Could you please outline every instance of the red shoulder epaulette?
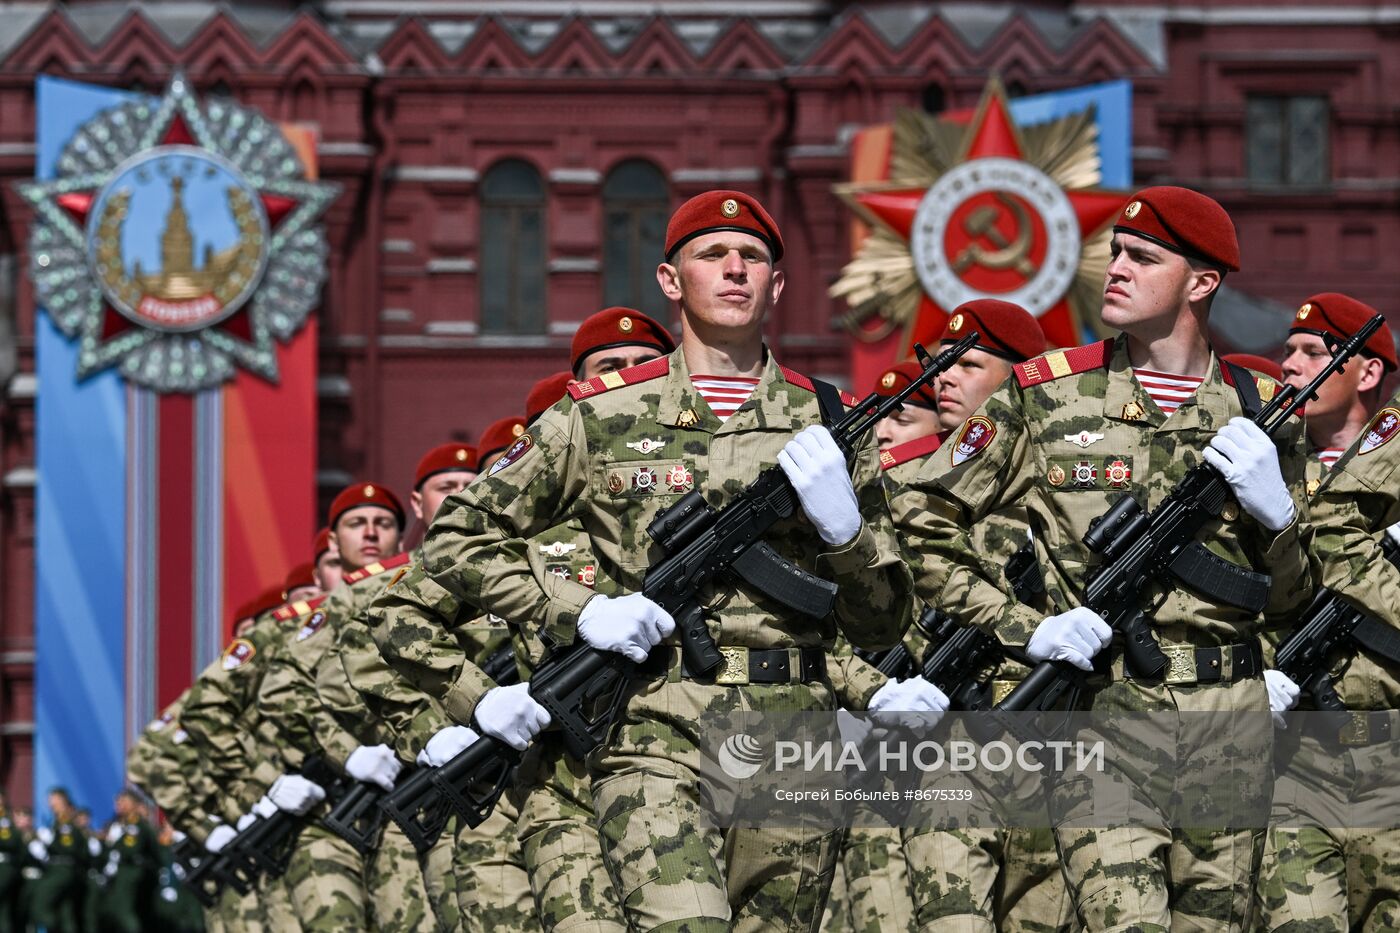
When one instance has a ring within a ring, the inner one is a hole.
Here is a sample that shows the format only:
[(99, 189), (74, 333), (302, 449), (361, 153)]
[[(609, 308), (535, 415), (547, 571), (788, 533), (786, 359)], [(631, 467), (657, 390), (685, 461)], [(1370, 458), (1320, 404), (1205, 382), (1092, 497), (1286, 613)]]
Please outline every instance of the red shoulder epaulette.
[(409, 562), (411, 558), (411, 552), (403, 552), (381, 561), (377, 561), (357, 570), (344, 575), (343, 580), (344, 584), (354, 584), (374, 576), (403, 565)]
[[(779, 364), (779, 368), (787, 382), (815, 393), (815, 388), (810, 378), (787, 367)], [(839, 395), (846, 406), (853, 406), (859, 402), (857, 398), (846, 391), (842, 390)]]
[(949, 433), (945, 431), (925, 436), (881, 451), (880, 458), (882, 470), (887, 470), (912, 460), (921, 458), (937, 451)]
[(1020, 386), (1025, 388), (1068, 376), (1107, 366), (1111, 357), (1113, 342), (1111, 338), (1094, 343), (1066, 350), (1058, 350), (1013, 366), (1013, 370)]
[(273, 618), (278, 621), (288, 621), (308, 614), (326, 600), (327, 596), (323, 595), (310, 600), (299, 600), (277, 609), (273, 614)]
[(568, 387), (568, 392), (575, 401), (627, 385), (633, 385), (654, 379), (667, 374), (669, 370), (669, 357), (663, 356), (623, 370), (606, 373), (591, 380), (576, 383)]

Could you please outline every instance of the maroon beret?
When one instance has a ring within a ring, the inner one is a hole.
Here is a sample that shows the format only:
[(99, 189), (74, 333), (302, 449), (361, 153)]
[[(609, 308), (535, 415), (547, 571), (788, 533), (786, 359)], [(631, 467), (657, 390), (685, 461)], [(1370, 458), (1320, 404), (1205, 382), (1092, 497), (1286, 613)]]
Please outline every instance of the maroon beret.
[(480, 463), (486, 467), (527, 430), (526, 420), (518, 416), (513, 416), (496, 421), (488, 426), (479, 439)]
[(405, 514), (401, 503), (391, 490), (378, 484), (366, 482), (352, 484), (340, 492), (333, 501), (329, 511), (328, 524), (333, 530), (340, 516), (351, 509), (363, 506), (375, 506), (386, 509), (395, 515), (398, 524), (401, 530), (405, 523)]
[[(890, 397), (897, 394), (913, 382), (923, 371), (922, 365), (916, 361), (905, 361), (887, 368), (877, 380), (873, 391), (883, 397)], [(936, 409), (937, 404), (932, 385), (924, 385), (909, 397), (904, 404), (927, 408)]]
[[(1380, 312), (1366, 304), (1341, 293), (1321, 293), (1311, 297), (1297, 310), (1289, 333), (1307, 333), (1319, 336), (1330, 334), (1345, 340), (1353, 335), (1371, 318)], [(1387, 371), (1397, 370), (1397, 358), (1394, 338), (1388, 323), (1382, 325), (1365, 344), (1362, 353), (1382, 360)]]
[(1174, 186), (1156, 186), (1138, 191), (1123, 210), (1114, 226), (1114, 231), (1140, 236), (1186, 257), (1196, 259), (1226, 271), (1239, 271), (1240, 254), (1234, 225), (1224, 208), (1212, 198), (1193, 190)]
[(1224, 354), (1222, 360), (1243, 368), (1267, 375), (1276, 382), (1283, 383), (1283, 378), (1280, 364), (1267, 358), (1253, 354), (1243, 353)]
[(612, 307), (596, 313), (584, 320), (574, 335), (571, 346), (571, 367), (576, 375), (582, 359), (589, 354), (601, 350), (625, 346), (642, 346), (651, 347), (666, 355), (675, 349), (675, 340), (663, 325), (639, 311), (622, 307)]
[(546, 411), (566, 395), (568, 386), (573, 380), (573, 372), (564, 371), (540, 380), (533, 386), (526, 399), (526, 423), (531, 424)]
[(955, 308), (941, 337), (942, 342), (956, 342), (974, 330), (980, 334), (976, 348), (1016, 363), (1020, 363), (1045, 353), (1047, 341), (1038, 320), (1026, 310), (1016, 304), (996, 299), (973, 299)]
[(414, 489), (419, 489), (425, 480), (438, 473), (450, 471), (467, 471), (475, 473), (479, 467), (476, 449), (469, 444), (454, 442), (435, 447), (426, 453), (420, 460), (415, 470)]
[(330, 527), (324, 527), (318, 531), (313, 543), (313, 562), (318, 561), (321, 555), (329, 551), (331, 547), (330, 531)]
[(233, 618), (234, 622), (257, 617), (276, 608), (284, 603), (283, 586), (281, 584), (264, 590), (234, 610)]
[(688, 241), (710, 232), (733, 231), (746, 233), (761, 239), (769, 248), (774, 263), (780, 260), (784, 250), (783, 240), (774, 220), (756, 199), (741, 192), (729, 190), (714, 190), (697, 195), (686, 202), (671, 216), (666, 233), (665, 258), (670, 261), (678, 249)]
[(302, 587), (314, 587), (318, 585), (313, 573), (314, 565), (310, 563), (301, 563), (291, 569), (283, 583), (280, 600), (285, 601), (292, 590)]

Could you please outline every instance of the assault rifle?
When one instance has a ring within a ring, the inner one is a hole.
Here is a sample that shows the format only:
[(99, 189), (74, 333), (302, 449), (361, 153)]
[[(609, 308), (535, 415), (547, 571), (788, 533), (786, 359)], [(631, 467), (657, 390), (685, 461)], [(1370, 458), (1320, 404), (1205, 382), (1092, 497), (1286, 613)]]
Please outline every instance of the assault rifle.
[[(1142, 604), (1151, 585), (1182, 585), (1212, 601), (1258, 614), (1267, 604), (1270, 576), (1243, 569), (1210, 553), (1196, 538), (1201, 529), (1219, 516), (1230, 495), (1230, 486), (1218, 470), (1203, 460), (1191, 468), (1163, 502), (1149, 514), (1131, 494), (1125, 495), (1092, 524), (1082, 543), (1103, 561), (1089, 573), (1082, 604), (1098, 613), (1124, 641), (1126, 665), (1131, 676), (1147, 679), (1162, 677), (1168, 662), (1152, 631), (1146, 614), (1156, 607)], [(1318, 388), (1348, 362), (1385, 320), (1378, 314), (1346, 341), (1328, 340), (1334, 348), (1331, 362), (1303, 389), (1281, 385), (1272, 399), (1252, 419), (1270, 438), (1308, 401), (1316, 398)], [(1042, 661), (1012, 693), (994, 708), (1000, 711), (1015, 712), (1044, 709), (1064, 690), (1080, 681), (1081, 671), (1065, 661)]]
[[(797, 495), (779, 465), (767, 468), (720, 510), (710, 507), (698, 489), (687, 494), (648, 524), (647, 532), (665, 554), (645, 572), (642, 592), (675, 618), (686, 670), (701, 678), (716, 670), (723, 659), (705, 623), (699, 595), (713, 581), (735, 575), (786, 607), (816, 619), (826, 616), (835, 604), (836, 586), (788, 562), (761, 539), (776, 523), (791, 516), (799, 505)], [(580, 760), (600, 744), (626, 699), (634, 668), (622, 655), (578, 642), (550, 653), (530, 678), (530, 695), (547, 710), (561, 733), (567, 753)], [(387, 812), (411, 837), (424, 835), (415, 815), (425, 810), (433, 814), (444, 798), (469, 826), (477, 826), (493, 811), (520, 753), (486, 736), (440, 767), (415, 776), (383, 801)], [(829, 404), (819, 386), (818, 398), (834, 441), (850, 458), (866, 432), (974, 346), (980, 334), (974, 331), (932, 357), (919, 345), (914, 346), (923, 371), (900, 392), (887, 398), (873, 393), (836, 418), (839, 397)]]
[[(260, 874), (265, 873), (274, 878), (281, 877), (288, 867), (296, 841), (306, 822), (304, 817), (280, 809), (270, 817), (259, 816), (245, 829), (230, 841), (218, 855), (222, 857), (224, 872), (235, 880), (251, 888)], [(347, 779), (341, 778), (320, 756), (306, 756), (299, 771), (301, 775), (326, 789), (328, 799), (334, 799)]]
[(251, 892), (252, 886), (249, 879), (232, 871), (228, 859), (221, 854), (204, 851), (198, 844), (187, 838), (176, 849), (173, 856), (181, 869), (180, 878), (197, 900), (205, 907), (212, 908), (216, 906), (224, 886), (232, 887), (242, 896)]
[[(1329, 660), (1334, 651), (1341, 649), (1364, 649), (1393, 663), (1400, 664), (1400, 631), (1355, 608), (1338, 594), (1324, 587), (1318, 592), (1299, 624), (1277, 650), (1274, 666), (1297, 683), (1303, 692), (1312, 697), (1318, 709), (1327, 715), (1327, 721), (1339, 730), (1350, 721), (1347, 708), (1334, 687), (1329, 672)], [(1400, 547), (1387, 535), (1381, 534), (1381, 546), (1384, 557), (1400, 568)]]

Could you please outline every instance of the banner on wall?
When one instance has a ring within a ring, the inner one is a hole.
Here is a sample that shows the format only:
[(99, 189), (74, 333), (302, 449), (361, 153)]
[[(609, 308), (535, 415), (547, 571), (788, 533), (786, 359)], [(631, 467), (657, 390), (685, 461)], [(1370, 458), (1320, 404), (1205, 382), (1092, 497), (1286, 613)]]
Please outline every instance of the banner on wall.
[(834, 189), (853, 212), (852, 258), (830, 290), (849, 304), (844, 323), (854, 337), (852, 383), (867, 388), (890, 363), (909, 357), (914, 341), (930, 346), (939, 337), (953, 308), (967, 300), (990, 296), (1017, 303), (1037, 316), (1053, 346), (1074, 346), (1091, 339), (1098, 331), (1103, 271), (1108, 259), (1109, 226), (1126, 201), (1131, 180), (1131, 84), (1121, 81), (1008, 100), (998, 80), (990, 81), (976, 110), (928, 114), (907, 109), (891, 124), (865, 128), (853, 139), (851, 181)]
[(314, 133), (306, 127), (280, 126), (228, 99), (199, 100), (179, 73), (159, 98), (42, 76), (36, 83), (37, 176), (17, 189), (34, 211), (29, 243), (29, 273), (41, 314), (36, 316), (37, 422), (35, 788), (64, 784), (84, 803), (103, 808), (121, 786), (128, 743), (219, 653), (226, 635), (226, 610), (281, 580), (291, 564), (309, 559), (314, 526), (316, 328), (311, 313), (319, 303), (329, 249), (320, 221), (338, 188), (318, 181)]

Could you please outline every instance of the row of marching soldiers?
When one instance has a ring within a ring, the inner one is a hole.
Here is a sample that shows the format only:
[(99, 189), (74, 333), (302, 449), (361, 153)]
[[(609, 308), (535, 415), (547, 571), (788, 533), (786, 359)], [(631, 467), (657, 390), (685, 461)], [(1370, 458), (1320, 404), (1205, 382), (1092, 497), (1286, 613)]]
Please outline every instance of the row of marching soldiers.
[[(493, 424), (475, 445), (447, 444), (427, 452), (414, 475), (410, 506), (427, 533), (415, 550), (403, 551), (407, 514), (386, 483), (359, 481), (336, 496), (316, 548), (315, 599), (280, 591), (240, 613), (237, 639), (146, 732), (129, 757), (129, 774), (185, 836), (191, 874), (280, 813), (301, 817), (294, 838), (240, 883), (202, 889), (214, 929), (549, 930), (905, 929), (1116, 930), (1281, 928), (1292, 921), (1387, 925), (1395, 906), (1396, 834), (1330, 834), (1294, 812), (1276, 828), (958, 829), (911, 826), (813, 832), (716, 826), (696, 764), (703, 715), (745, 709), (944, 712), (950, 697), (914, 671), (889, 678), (856, 652), (903, 642), (917, 659), (930, 648), (913, 622), (921, 605), (937, 606), (1015, 646), (1027, 662), (1061, 661), (1086, 671), (1085, 709), (1282, 711), (1300, 702), (1301, 686), (1268, 665), (1271, 632), (1288, 630), (1322, 582), (1370, 609), (1400, 606), (1400, 580), (1373, 552), (1400, 515), (1395, 478), (1400, 414), (1379, 393), (1397, 358), (1387, 327), (1272, 441), (1242, 414), (1284, 381), (1300, 385), (1327, 363), (1329, 341), (1351, 335), (1373, 311), (1337, 292), (1314, 295), (1296, 312), (1282, 362), (1216, 358), (1206, 331), (1213, 294), (1241, 261), (1232, 221), (1215, 201), (1183, 188), (1146, 188), (1117, 219), (1101, 317), (1119, 337), (1050, 353), (1035, 317), (1009, 302), (976, 299), (954, 310), (942, 342), (977, 332), (977, 346), (875, 430), (848, 459), (821, 423), (815, 383), (776, 362), (762, 338), (763, 319), (782, 295), (782, 234), (759, 202), (741, 192), (709, 191), (672, 216), (657, 283), (681, 311), (681, 341), (638, 311), (608, 308), (578, 329), (568, 370), (533, 387), (523, 417)], [(1121, 640), (1077, 598), (1092, 558), (1079, 543), (1090, 521), (1126, 492), (1154, 508), (1197, 460), (1218, 468), (1233, 493), (1214, 529), (1225, 554), (1274, 580), (1266, 610), (1250, 615), (1183, 592), (1153, 608), (1158, 640), (1190, 660), (1155, 682), (1123, 662)], [(657, 513), (696, 490), (715, 508), (775, 464), (790, 482), (801, 512), (776, 524), (764, 540), (786, 559), (838, 584), (835, 607), (825, 619), (795, 618), (735, 577), (723, 577), (704, 598), (704, 622), (725, 655), (723, 679), (692, 669), (679, 650), (675, 618), (640, 592), (656, 551), (645, 530)], [(456, 817), (432, 839), (389, 820), (368, 840), (333, 817), (356, 785), (390, 789), (451, 760), (483, 735), (523, 753), (490, 817), (472, 827)], [(569, 755), (528, 681), (542, 658), (580, 642), (634, 661), (634, 688), (606, 741), (583, 762)], [(1390, 658), (1333, 657), (1341, 696), (1362, 713), (1391, 709), (1399, 681)], [(1301, 755), (1359, 755), (1391, 734), (1363, 716), (1349, 733), (1303, 737)], [(1038, 585), (1017, 589), (1001, 570), (1030, 540)], [(901, 363), (882, 375), (874, 391), (891, 396), (909, 385), (920, 367)], [(1003, 697), (1028, 668), (1007, 660), (984, 687)], [(1264, 729), (1239, 748), (1249, 763), (1269, 757), (1274, 740)], [(1279, 788), (1276, 811), (1319, 789)]]

